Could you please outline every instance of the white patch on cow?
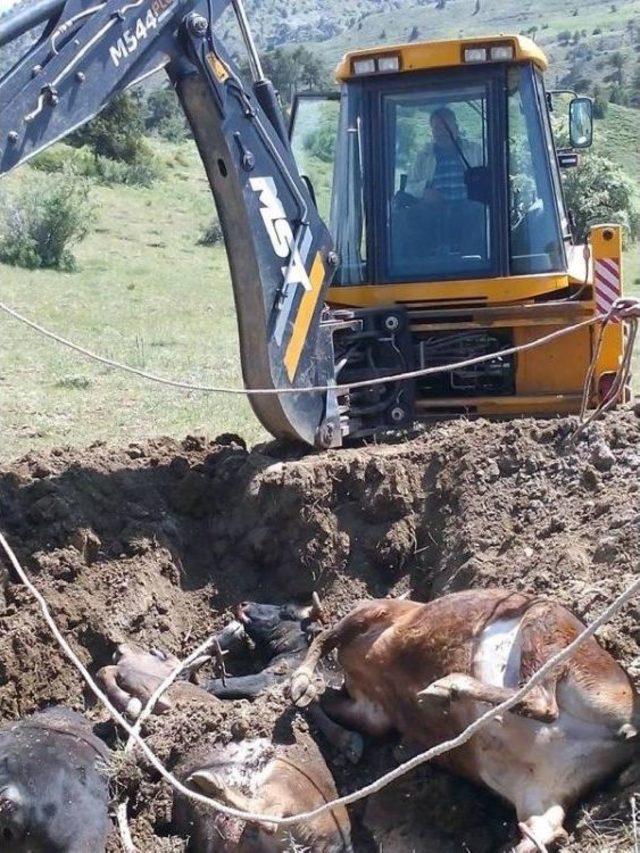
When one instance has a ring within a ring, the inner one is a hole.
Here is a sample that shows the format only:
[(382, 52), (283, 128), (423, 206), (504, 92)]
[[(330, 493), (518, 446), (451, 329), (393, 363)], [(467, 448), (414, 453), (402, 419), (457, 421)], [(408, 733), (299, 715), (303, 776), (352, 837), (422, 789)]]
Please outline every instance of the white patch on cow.
[(511, 687), (516, 686), (519, 680), (519, 674), (521, 655), (521, 640), (519, 633), (521, 617), (509, 619), (501, 619), (492, 623), (485, 628), (480, 636), (478, 645), (474, 660), (474, 673), (476, 678), (484, 683), (501, 687)]
[(211, 759), (203, 769), (214, 773), (224, 784), (249, 796), (253, 796), (261, 786), (268, 771), (269, 765), (276, 756), (276, 751), (272, 742), (266, 738), (255, 738), (232, 743), (219, 747), (213, 747)]
[(0, 790), (0, 798), (11, 803), (15, 806), (20, 806), (24, 805), (24, 798), (22, 793), (16, 785), (10, 783), (5, 787)]

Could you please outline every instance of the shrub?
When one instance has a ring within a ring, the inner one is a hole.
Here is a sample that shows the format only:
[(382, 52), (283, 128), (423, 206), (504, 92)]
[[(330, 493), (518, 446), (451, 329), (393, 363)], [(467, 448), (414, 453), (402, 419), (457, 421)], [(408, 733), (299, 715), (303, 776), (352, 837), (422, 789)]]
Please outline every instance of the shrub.
[(77, 266), (70, 247), (84, 239), (89, 232), (94, 213), (87, 183), (69, 172), (53, 177), (43, 175), (33, 176), (17, 193), (5, 195), (0, 201), (0, 262), (28, 268), (51, 268), (72, 272)]
[(599, 91), (597, 95), (594, 92), (593, 111), (594, 119), (601, 120), (605, 118), (608, 110), (608, 101)]
[(47, 173), (61, 173), (67, 171), (82, 177), (93, 179), (100, 184), (108, 186), (119, 184), (148, 187), (161, 175), (161, 165), (155, 157), (130, 164), (100, 156), (95, 156), (87, 146), (75, 149), (63, 144), (51, 148), (41, 153), (30, 162), (34, 169)]
[(174, 90), (169, 87), (165, 87), (152, 91), (147, 98), (145, 125), (146, 129), (172, 142), (179, 142), (187, 138), (190, 134), (187, 122)]
[(100, 183), (107, 186), (122, 184), (131, 186), (150, 187), (159, 175), (161, 170), (155, 158), (147, 162), (143, 161), (129, 164), (111, 160), (105, 157), (95, 157), (91, 168), (86, 175), (94, 178)]
[(602, 222), (611, 222), (623, 225), (625, 232), (625, 238), (633, 240), (640, 236), (640, 214), (635, 206), (633, 183), (622, 169), (612, 161), (604, 157), (590, 153), (583, 155), (580, 165), (574, 169), (567, 170), (563, 176), (564, 189), (567, 205), (573, 211), (577, 236), (584, 238), (590, 226)]
[(69, 137), (69, 142), (76, 147), (88, 146), (95, 155), (132, 164), (149, 156), (150, 152), (144, 137), (143, 109), (139, 97), (126, 93), (115, 97), (107, 107), (94, 119)]
[[(159, 168), (156, 157), (145, 139), (144, 108), (141, 94), (124, 93), (115, 97), (107, 107), (95, 118), (68, 138), (69, 144), (77, 148), (88, 147), (95, 158), (95, 178), (106, 184), (122, 183), (149, 186), (159, 174)], [(104, 159), (131, 167), (131, 171), (111, 167), (103, 163)]]
[(197, 241), (197, 245), (208, 246), (214, 246), (224, 241), (224, 237), (222, 229), (217, 219), (213, 219), (203, 230)]

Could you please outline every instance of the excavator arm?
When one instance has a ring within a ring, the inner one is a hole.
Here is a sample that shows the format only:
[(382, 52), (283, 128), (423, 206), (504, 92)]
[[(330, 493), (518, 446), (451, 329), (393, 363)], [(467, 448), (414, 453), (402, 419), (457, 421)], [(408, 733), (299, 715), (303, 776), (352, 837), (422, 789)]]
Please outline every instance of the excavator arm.
[[(324, 314), (324, 297), (337, 262), (329, 234), (296, 167), (274, 88), (264, 75), (248, 27), (241, 0), (34, 0), (27, 10), (7, 17), (0, 25), (0, 49), (36, 26), (44, 26), (40, 38), (0, 81), (0, 175), (16, 167), (97, 115), (116, 95), (162, 68), (171, 80), (191, 126), (214, 195), (229, 258), (239, 329), (241, 363), (246, 389), (297, 388), (334, 385), (333, 333), (337, 325)], [(339, 445), (343, 432), (343, 411), (334, 392), (249, 395), (256, 415), (272, 434), (324, 447)], [(217, 24), (224, 12), (235, 12), (248, 56), (253, 80), (246, 85), (217, 35)]]

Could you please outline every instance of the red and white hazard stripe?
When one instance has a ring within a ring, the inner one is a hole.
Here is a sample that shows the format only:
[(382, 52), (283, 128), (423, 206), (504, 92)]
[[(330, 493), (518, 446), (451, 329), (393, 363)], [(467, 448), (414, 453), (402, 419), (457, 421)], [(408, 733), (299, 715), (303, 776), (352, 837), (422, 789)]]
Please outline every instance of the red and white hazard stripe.
[(595, 276), (595, 300), (596, 312), (599, 314), (608, 312), (611, 308), (613, 304), (621, 295), (620, 270), (620, 263), (619, 259), (597, 259), (595, 262), (594, 272)]

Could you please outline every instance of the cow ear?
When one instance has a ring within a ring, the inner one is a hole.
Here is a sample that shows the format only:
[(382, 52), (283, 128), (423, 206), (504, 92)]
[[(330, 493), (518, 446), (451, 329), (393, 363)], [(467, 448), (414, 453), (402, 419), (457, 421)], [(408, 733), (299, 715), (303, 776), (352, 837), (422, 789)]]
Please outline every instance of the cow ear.
[(310, 612), (309, 617), (312, 621), (318, 621), (323, 623), (327, 620), (325, 618), (325, 613), (318, 595), (315, 591), (312, 595), (312, 604)]
[(192, 773), (187, 779), (187, 783), (198, 789), (203, 793), (208, 796), (215, 799), (224, 799), (226, 792), (226, 786), (219, 775), (207, 769), (203, 769)]

